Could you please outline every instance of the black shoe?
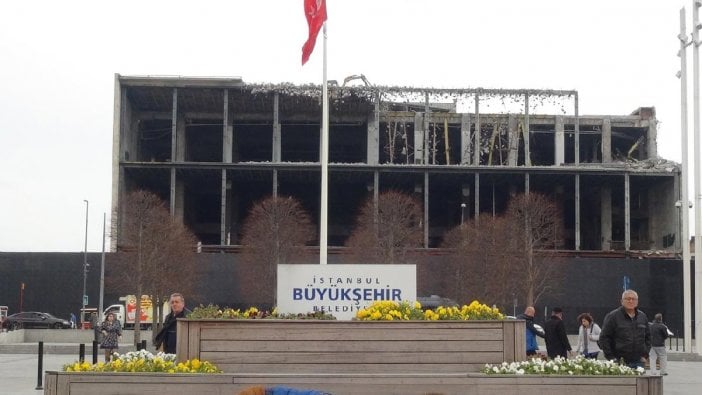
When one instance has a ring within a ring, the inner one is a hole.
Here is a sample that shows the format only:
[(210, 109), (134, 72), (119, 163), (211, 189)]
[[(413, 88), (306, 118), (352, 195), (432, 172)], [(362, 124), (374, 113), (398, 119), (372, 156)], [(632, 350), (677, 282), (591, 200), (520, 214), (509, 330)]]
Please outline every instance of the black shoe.
[(669, 374), (667, 373), (662, 373), (661, 375), (665, 376)]

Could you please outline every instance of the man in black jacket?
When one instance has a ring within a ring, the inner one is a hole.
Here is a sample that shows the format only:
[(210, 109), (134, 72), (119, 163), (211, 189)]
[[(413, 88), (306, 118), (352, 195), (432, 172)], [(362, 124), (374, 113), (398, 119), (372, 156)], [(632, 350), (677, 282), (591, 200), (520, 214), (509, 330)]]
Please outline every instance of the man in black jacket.
[(185, 307), (185, 303), (183, 295), (179, 293), (174, 293), (170, 296), (169, 303), (171, 311), (166, 317), (163, 326), (154, 339), (154, 346), (158, 349), (162, 348), (165, 353), (174, 354), (176, 353), (177, 336), (177, 318), (185, 318), (190, 311)]
[(632, 368), (643, 367), (645, 361), (648, 356), (651, 345), (650, 331), (646, 314), (637, 309), (638, 303), (638, 294), (632, 290), (627, 290), (622, 293), (621, 306), (606, 315), (598, 343), (603, 352), (606, 359), (611, 360), (623, 360), (625, 364)]
[(568, 354), (572, 349), (568, 339), (562, 319), (562, 309), (558, 307), (555, 307), (550, 318), (545, 324), (545, 340), (548, 356), (552, 359), (558, 356), (565, 358), (567, 358)]
[(538, 345), (536, 337), (537, 336), (544, 338), (544, 334), (535, 328), (534, 320), (535, 310), (533, 306), (527, 306), (523, 314), (518, 315), (517, 318), (525, 320), (526, 330), (525, 336), (526, 338), (526, 353), (527, 357), (532, 357), (537, 355)]

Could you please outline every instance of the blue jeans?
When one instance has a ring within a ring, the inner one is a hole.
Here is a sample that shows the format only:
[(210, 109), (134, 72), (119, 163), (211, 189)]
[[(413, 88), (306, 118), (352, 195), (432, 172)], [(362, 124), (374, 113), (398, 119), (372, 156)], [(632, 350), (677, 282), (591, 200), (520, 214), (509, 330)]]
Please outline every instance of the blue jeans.
[(598, 357), (599, 352), (590, 352), (586, 353), (583, 353), (583, 355), (585, 358), (592, 359), (597, 359)]

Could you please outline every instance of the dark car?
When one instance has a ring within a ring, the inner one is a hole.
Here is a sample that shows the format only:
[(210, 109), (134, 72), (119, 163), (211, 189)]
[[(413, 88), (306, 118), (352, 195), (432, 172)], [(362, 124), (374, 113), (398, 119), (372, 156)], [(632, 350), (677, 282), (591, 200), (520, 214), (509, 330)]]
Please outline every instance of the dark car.
[(459, 306), (458, 303), (451, 299), (443, 297), (436, 295), (429, 296), (418, 296), (416, 299), (421, 305), (423, 309), (434, 309), (440, 306), (447, 307), (455, 307)]
[(21, 312), (8, 316), (2, 323), (3, 327), (12, 330), (26, 328), (53, 328), (58, 329), (67, 328), (71, 328), (71, 324), (70, 321), (56, 317), (48, 313), (38, 312)]

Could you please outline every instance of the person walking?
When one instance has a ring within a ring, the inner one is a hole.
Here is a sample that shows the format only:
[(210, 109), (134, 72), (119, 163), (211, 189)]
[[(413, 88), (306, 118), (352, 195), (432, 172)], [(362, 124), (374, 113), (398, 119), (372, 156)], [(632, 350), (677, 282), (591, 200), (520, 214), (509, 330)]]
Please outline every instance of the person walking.
[(592, 317), (589, 313), (583, 313), (578, 316), (578, 321), (580, 324), (578, 336), (578, 343), (576, 348), (576, 352), (583, 355), (585, 357), (591, 359), (597, 359), (600, 349), (596, 342), (599, 340), (601, 329), (594, 321)]
[(528, 306), (525, 310), (523, 314), (518, 315), (517, 318), (520, 319), (525, 320), (526, 332), (526, 353), (527, 357), (532, 357), (537, 355), (538, 345), (536, 337), (538, 336), (544, 338), (544, 333), (537, 330), (534, 324), (534, 320), (535, 310), (533, 306)]
[(115, 350), (119, 348), (119, 340), (122, 334), (121, 325), (119, 321), (115, 319), (114, 313), (108, 313), (104, 322), (100, 325), (100, 329), (103, 336), (102, 342), (100, 346), (105, 352), (105, 362), (109, 362)]
[(651, 338), (647, 315), (638, 309), (638, 294), (632, 290), (625, 290), (622, 295), (620, 307), (608, 313), (605, 317), (600, 335), (600, 340), (598, 344), (603, 352), (606, 359), (611, 360), (623, 361), (628, 366), (632, 368), (642, 368), (651, 348)]
[(552, 359), (558, 356), (564, 358), (568, 358), (568, 352), (572, 350), (571, 346), (568, 339), (562, 319), (563, 316), (561, 307), (555, 307), (550, 318), (545, 324), (545, 340), (548, 356)]
[(176, 323), (178, 318), (185, 318), (190, 311), (185, 306), (185, 301), (183, 295), (179, 293), (173, 293), (169, 299), (169, 304), (171, 311), (166, 317), (163, 326), (154, 339), (154, 345), (156, 349), (160, 349), (166, 353), (172, 354), (176, 354), (177, 334), (177, 327)]
[(653, 375), (657, 375), (657, 359), (660, 359), (660, 375), (667, 375), (667, 351), (665, 345), (665, 341), (668, 337), (668, 328), (663, 322), (663, 318), (661, 312), (654, 315), (654, 321), (650, 324), (651, 342), (651, 348), (649, 352), (650, 374)]

